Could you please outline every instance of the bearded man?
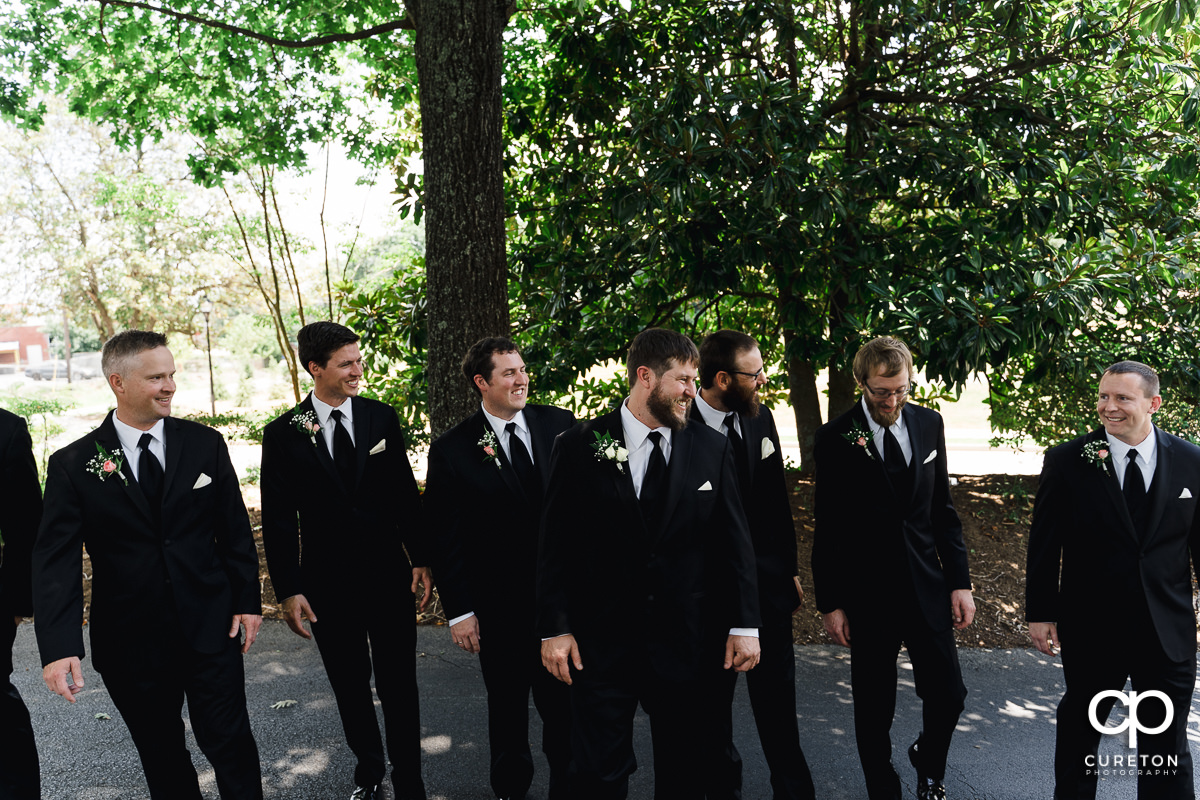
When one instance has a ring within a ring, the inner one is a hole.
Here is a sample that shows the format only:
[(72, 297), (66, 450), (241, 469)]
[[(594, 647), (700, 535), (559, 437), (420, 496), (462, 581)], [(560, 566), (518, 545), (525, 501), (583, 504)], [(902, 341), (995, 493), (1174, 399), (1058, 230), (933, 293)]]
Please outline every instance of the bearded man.
[(697, 702), (715, 669), (747, 671), (759, 661), (758, 597), (753, 550), (739, 498), (733, 452), (725, 437), (688, 417), (696, 391), (698, 352), (686, 335), (652, 328), (635, 337), (626, 360), (631, 393), (618, 409), (559, 434), (553, 449), (540, 538), (537, 603), (543, 665), (570, 688), (572, 720), (571, 799), (578, 800), (619, 799), (628, 796), (628, 777), (635, 769), (632, 722), (639, 702), (650, 717), (657, 798), (703, 798), (706, 737), (716, 724), (711, 703)]
[(836, 643), (850, 648), (856, 738), (869, 800), (900, 800), (902, 786), (891, 761), (890, 733), (897, 693), (897, 656), (902, 643), (907, 647), (923, 712), (923, 729), (907, 752), (916, 773), (918, 800), (945, 799), (944, 776), (949, 745), (966, 696), (952, 630), (968, 627), (975, 613), (961, 525), (950, 496), (943, 420), (935, 411), (907, 404), (913, 369), (912, 355), (904, 343), (892, 337), (879, 337), (865, 344), (854, 357), (853, 374), (862, 393), (861, 402), (817, 431), (815, 446), (816, 465), (815, 528), (812, 563), (817, 607), (823, 613), (825, 630)]

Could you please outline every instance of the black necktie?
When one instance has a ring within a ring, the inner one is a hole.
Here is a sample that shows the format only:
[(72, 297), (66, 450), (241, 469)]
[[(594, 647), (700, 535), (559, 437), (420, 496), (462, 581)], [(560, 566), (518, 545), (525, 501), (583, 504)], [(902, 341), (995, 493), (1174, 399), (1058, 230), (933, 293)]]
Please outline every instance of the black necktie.
[(150, 433), (142, 433), (138, 445), (141, 451), (139, 458), (138, 482), (144, 495), (152, 507), (156, 509), (161, 505), (161, 497), (164, 481), (164, 475), (161, 464), (158, 459), (151, 451), (150, 446), (154, 439)]
[(1146, 490), (1144, 478), (1136, 460), (1138, 451), (1131, 448), (1128, 453), (1128, 461), (1124, 478), (1123, 493), (1131, 516), (1135, 516), (1140, 510), (1146, 496)]
[(652, 447), (645, 475), (643, 479), (639, 501), (643, 516), (648, 528), (656, 530), (667, 469), (666, 461), (660, 443), (663, 435), (657, 431), (651, 431), (647, 438), (651, 443)]
[(902, 450), (897, 440), (890, 427), (884, 428), (884, 463), (889, 472), (895, 473), (903, 471), (908, 467)]
[(349, 491), (353, 489), (355, 485), (356, 470), (354, 445), (347, 429), (342, 421), (343, 415), (341, 411), (336, 409), (331, 412), (330, 417), (334, 422), (335, 427), (334, 432), (333, 460), (345, 487)]
[(748, 483), (749, 468), (748, 463), (748, 456), (744, 440), (736, 427), (737, 415), (733, 411), (725, 416), (724, 423), (727, 430), (727, 435), (733, 451), (739, 483), (744, 496)]
[(538, 474), (528, 450), (517, 432), (517, 424), (511, 421), (506, 424), (505, 429), (508, 435), (509, 459), (518, 478), (528, 495), (537, 494)]

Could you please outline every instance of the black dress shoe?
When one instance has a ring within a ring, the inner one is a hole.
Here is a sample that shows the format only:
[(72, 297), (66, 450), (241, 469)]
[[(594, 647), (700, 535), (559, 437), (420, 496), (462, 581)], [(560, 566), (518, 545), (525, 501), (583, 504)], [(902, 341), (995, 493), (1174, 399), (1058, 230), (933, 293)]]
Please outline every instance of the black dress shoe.
[(934, 780), (923, 773), (921, 768), (918, 764), (918, 752), (920, 737), (908, 748), (908, 756), (911, 764), (917, 771), (917, 783), (916, 792), (918, 800), (946, 800), (946, 793), (943, 780)]
[(382, 797), (379, 784), (371, 787), (357, 787), (350, 796), (350, 800), (378, 800)]

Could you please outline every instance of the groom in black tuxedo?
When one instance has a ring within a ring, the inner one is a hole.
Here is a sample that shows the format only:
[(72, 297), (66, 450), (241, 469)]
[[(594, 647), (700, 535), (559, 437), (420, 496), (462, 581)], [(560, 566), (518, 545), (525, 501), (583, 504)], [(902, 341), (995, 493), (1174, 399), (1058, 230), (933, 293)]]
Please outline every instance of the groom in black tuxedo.
[[(1200, 448), (1157, 428), (1151, 419), (1162, 403), (1157, 373), (1145, 364), (1126, 360), (1110, 366), (1100, 378), (1097, 406), (1102, 428), (1047, 451), (1036, 498), (1028, 551), (1025, 613), (1033, 641), (1041, 652), (1053, 656), (1060, 642), (1066, 691), (1056, 713), (1055, 799), (1095, 798), (1098, 778), (1095, 761), (1101, 734), (1089, 718), (1089, 706), (1100, 691), (1122, 691), (1128, 677), (1135, 693), (1162, 692), (1170, 700), (1174, 718), (1162, 733), (1138, 733), (1138, 757), (1162, 756), (1164, 767), (1138, 770), (1138, 797), (1179, 799), (1195, 797), (1187, 724), (1195, 682), (1196, 621), (1192, 603), (1192, 574), (1200, 548), (1200, 515), (1195, 512), (1200, 489)], [(1136, 705), (1138, 724), (1146, 730), (1165, 724), (1167, 707), (1152, 696)], [(1102, 725), (1116, 700), (1111, 696), (1102, 700), (1094, 717)]]
[(651, 328), (635, 337), (626, 360), (631, 392), (620, 408), (562, 433), (555, 444), (541, 531), (538, 578), (538, 624), (544, 666), (572, 689), (572, 799), (626, 798), (629, 776), (636, 768), (632, 738), (634, 713), (639, 702), (650, 717), (657, 798), (701, 798), (704, 794), (706, 739), (717, 724), (711, 703), (700, 700), (717, 665), (746, 672), (758, 662), (758, 598), (753, 551), (740, 502), (732, 451), (724, 436), (689, 418), (699, 359), (695, 345), (683, 334)]
[[(357, 335), (342, 325), (322, 320), (301, 328), (297, 337), (299, 359), (313, 379), (314, 389), (299, 406), (270, 422), (264, 430), (261, 475), (263, 540), (272, 583), (290, 629), (306, 639), (314, 636), (333, 690), (349, 748), (357, 758), (351, 800), (378, 800), (386, 790), (387, 760), (392, 762), (392, 785), (399, 800), (424, 800), (426, 795), (421, 774), (420, 725), (416, 676), (414, 595), (423, 584), (422, 609), (430, 602), (432, 584), (418, 493), (395, 409), (380, 402), (358, 396), (363, 370)], [(387, 735), (386, 758), (371, 689), (372, 668)], [(307, 617), (312, 634), (302, 625)]]
[(539, 641), (533, 628), (538, 530), (554, 438), (574, 424), (575, 416), (565, 409), (527, 403), (529, 379), (524, 361), (512, 340), (490, 336), (474, 344), (463, 359), (463, 373), (481, 399), (481, 409), (437, 439), (431, 447), (424, 500), (426, 517), (438, 532), (436, 567), (439, 591), (455, 645), (478, 655), (488, 695), (488, 721), (492, 789), (499, 798), (524, 798), (535, 773), (529, 742), (529, 693), (542, 719), (542, 748), (550, 765), (549, 800), (568, 800), (567, 773), (570, 757), (570, 713), (568, 689), (541, 666)]
[(44, 511), (34, 553), (35, 628), (48, 688), (72, 702), (85, 685), (81, 665), (83, 642), (82, 548), (86, 547), (92, 566), (92, 600), (89, 621), (93, 661), (138, 750), (153, 800), (201, 800), (197, 776), (185, 744), (180, 712), (186, 696), (193, 734), (212, 765), (222, 799), (262, 799), (259, 760), (246, 709), (242, 655), (254, 641), (261, 623), (257, 554), (237, 480), (222, 436), (207, 426), (169, 416), (175, 387), (175, 365), (163, 334), (132, 330), (114, 335), (102, 348), (102, 367), (118, 404), (98, 428), (50, 457)]
[(4, 499), (0, 506), (0, 539), (4, 543), (0, 555), (0, 797), (9, 800), (38, 800), (40, 796), (39, 764), (30, 715), (10, 677), (13, 670), (12, 649), (17, 629), (23, 618), (32, 615), (31, 555), (42, 511), (42, 497), (31, 439), (25, 419), (0, 408), (0, 486), (4, 486)]
[[(759, 402), (759, 388), (767, 384), (763, 360), (756, 340), (740, 331), (720, 330), (704, 338), (699, 351), (701, 388), (692, 408), (692, 417), (729, 438), (739, 479), (739, 491), (754, 548), (762, 625), (759, 629), (761, 660), (747, 675), (747, 688), (764, 756), (768, 764), (774, 800), (812, 800), (815, 792), (812, 777), (800, 745), (796, 711), (796, 673), (792, 618), (804, 599), (798, 576), (796, 531), (787, 492), (780, 440), (771, 410)], [(732, 704), (737, 672), (716, 671), (717, 687), (715, 692), (724, 728), (712, 741), (721, 744), (709, 764), (715, 772), (707, 793), (708, 799), (741, 797), (741, 758), (732, 740)]]
[(969, 626), (975, 612), (961, 525), (950, 496), (943, 421), (938, 413), (906, 403), (913, 372), (912, 356), (902, 341), (882, 336), (865, 344), (854, 357), (853, 373), (863, 395), (860, 404), (818, 429), (816, 440), (815, 532), (812, 562), (816, 599), (828, 635), (839, 644), (850, 647), (856, 740), (870, 800), (899, 800), (902, 786), (891, 762), (891, 729), (897, 693), (896, 659), (902, 643), (907, 646), (923, 714), (923, 730), (907, 753), (916, 770), (918, 800), (945, 799), (944, 774), (949, 745), (966, 696), (952, 630)]

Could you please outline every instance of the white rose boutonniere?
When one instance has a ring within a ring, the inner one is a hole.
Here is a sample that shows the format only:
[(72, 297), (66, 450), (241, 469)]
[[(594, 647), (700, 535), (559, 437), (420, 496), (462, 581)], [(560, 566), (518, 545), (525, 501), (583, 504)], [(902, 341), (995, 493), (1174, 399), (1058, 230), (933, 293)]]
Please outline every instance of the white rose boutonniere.
[(320, 430), (320, 426), (317, 421), (316, 415), (314, 411), (294, 412), (293, 419), (293, 424), (300, 433), (308, 435), (312, 444), (316, 445), (316, 435)]
[(599, 460), (613, 462), (619, 471), (623, 473), (630, 452), (608, 433), (601, 434), (598, 430), (594, 432), (596, 441), (592, 443), (595, 456)]

